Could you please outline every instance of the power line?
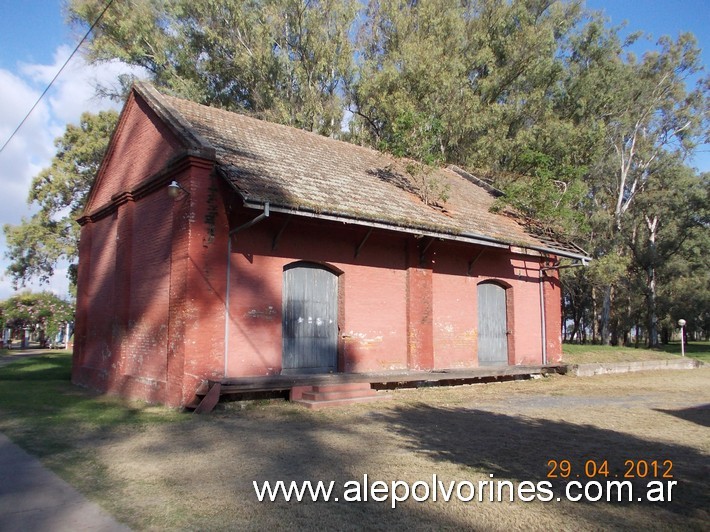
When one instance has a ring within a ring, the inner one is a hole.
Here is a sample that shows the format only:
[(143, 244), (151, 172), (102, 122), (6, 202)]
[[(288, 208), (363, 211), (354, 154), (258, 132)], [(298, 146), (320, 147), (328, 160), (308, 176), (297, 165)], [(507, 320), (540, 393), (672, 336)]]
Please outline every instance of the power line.
[(89, 36), (113, 2), (115, 0), (109, 0), (102, 12), (99, 15), (81, 40), (47, 86), (34, 104), (16, 128), (5, 142), (0, 149), (1, 154), (5, 148), (14, 137), (28, 119), (37, 106), (47, 93), (62, 72)]

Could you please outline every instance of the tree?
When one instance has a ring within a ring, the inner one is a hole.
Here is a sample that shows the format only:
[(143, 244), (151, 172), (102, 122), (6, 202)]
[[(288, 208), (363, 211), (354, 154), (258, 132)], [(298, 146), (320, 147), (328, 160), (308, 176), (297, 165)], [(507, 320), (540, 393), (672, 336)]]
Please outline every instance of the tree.
[(83, 210), (87, 194), (106, 149), (118, 116), (115, 111), (105, 111), (96, 115), (88, 113), (82, 114), (79, 125), (68, 125), (63, 136), (54, 140), (57, 151), (49, 168), (43, 170), (33, 179), (27, 202), (40, 208), (36, 213), (16, 226), (8, 225), (3, 226), (8, 246), (6, 256), (11, 260), (7, 270), (17, 287), (35, 277), (45, 282), (53, 275), (55, 268), (60, 261), (76, 262), (77, 257), (79, 229), (76, 220)]
[(580, 9), (578, 2), (562, 3), (544, 0), (500, 2), (493, 0), (462, 2), (451, 0), (422, 0), (414, 2), (373, 1), (368, 4), (358, 43), (360, 61), (357, 76), (349, 87), (354, 133), (359, 140), (397, 154), (419, 159), (428, 157), (473, 168), (520, 171), (518, 156), (524, 146), (534, 148), (551, 114), (551, 95), (562, 71), (557, 55), (564, 37), (577, 22)]
[[(131, 2), (115, 2), (102, 18), (95, 30), (89, 48), (89, 58), (94, 61), (118, 59), (147, 70), (156, 85), (198, 102), (233, 110), (243, 110), (265, 119), (329, 135), (338, 134), (343, 114), (341, 85), (352, 75), (353, 57), (349, 35), (357, 10), (357, 0), (228, 0), (195, 2), (188, 0), (138, 0)], [(70, 18), (77, 25), (91, 24), (104, 7), (106, 2), (95, 0), (72, 0), (69, 5)]]
[[(356, 77), (348, 87), (350, 110), (354, 113), (351, 128), (357, 140), (401, 157), (408, 157), (428, 163), (451, 159), (448, 152), (454, 136), (461, 133), (467, 100), (474, 104), (473, 96), (465, 81), (464, 49), (466, 44), (464, 15), (465, 9), (461, 4), (447, 0), (429, 0), (403, 3), (387, 0), (369, 2), (358, 38), (357, 48), (360, 59)], [(453, 121), (454, 114), (459, 114), (459, 120)]]
[(46, 338), (53, 338), (66, 324), (74, 322), (74, 308), (73, 304), (60, 298), (49, 292), (44, 292), (37, 294), (27, 293), (14, 296), (0, 304), (6, 327), (11, 328), (14, 334), (18, 334), (23, 330), (29, 330), (39, 335), (41, 342)]
[[(654, 328), (679, 311), (671, 292), (689, 293), (700, 267), (692, 252), (702, 240), (698, 223), (682, 217), (691, 207), (676, 195), (692, 178), (683, 167), (685, 157), (708, 135), (708, 79), (691, 88), (689, 82), (701, 72), (699, 51), (692, 35), (661, 39), (656, 49), (639, 59), (625, 51), (641, 34), (636, 32), (622, 42), (619, 28), (610, 28), (601, 16), (584, 10), (582, 0), (563, 2), (551, 0), (372, 0), (363, 6), (355, 0), (134, 0), (113, 3), (92, 34), (88, 55), (93, 62), (117, 59), (147, 69), (154, 84), (184, 98), (372, 146), (402, 158), (410, 189), (431, 206), (444, 201), (448, 192), (431, 179), (433, 167), (451, 162), (475, 171), (507, 193), (497, 206), (514, 209), (521, 219), (537, 230), (576, 241), (596, 259), (589, 269), (564, 277), (566, 310), (581, 336), (590, 327), (592, 337), (606, 343), (625, 338), (631, 328), (645, 322), (651, 345), (657, 342)], [(19, 227), (7, 229), (14, 280), (50, 275), (58, 256), (71, 257), (72, 237), (61, 221), (64, 212), (48, 207)], [(102, 0), (70, 0), (70, 19), (81, 27), (92, 23), (106, 5)], [(351, 114), (349, 134), (340, 131), (345, 106)], [(702, 307), (702, 296), (684, 314)], [(669, 272), (685, 272), (674, 278)]]
[[(701, 69), (697, 44), (692, 35), (683, 34), (674, 42), (664, 37), (659, 42), (660, 50), (646, 54), (640, 63), (632, 56), (624, 63), (616, 62), (614, 68), (607, 69), (606, 94), (600, 99), (606, 103), (596, 112), (604, 119), (608, 150), (606, 157), (601, 157), (591, 176), (595, 193), (596, 208), (607, 214), (608, 219), (604, 237), (607, 243), (602, 252), (623, 255), (626, 249), (621, 239), (629, 236), (624, 234), (624, 219), (639, 195), (653, 184), (666, 170), (669, 161), (683, 160), (707, 134), (708, 80), (700, 80), (693, 91), (688, 92), (685, 85), (690, 76), (696, 75)], [(602, 342), (609, 343), (609, 324), (613, 295), (613, 285), (609, 284), (604, 292), (602, 323)], [(654, 217), (646, 219), (649, 233), (654, 233)], [(652, 346), (657, 344), (656, 334), (650, 330), (649, 341)], [(648, 289), (653, 292), (654, 276), (649, 276)]]
[(505, 194), (497, 200), (495, 208), (512, 207), (526, 225), (537, 232), (560, 239), (577, 240), (588, 231), (586, 213), (582, 207), (588, 191), (583, 179), (585, 168), (557, 164), (546, 154), (526, 150), (520, 155), (521, 161), (530, 160), (529, 175), (498, 173), (496, 182)]
[[(647, 184), (639, 195), (629, 214), (630, 227), (625, 231), (629, 239), (628, 244), (643, 280), (646, 303), (646, 318), (650, 346), (657, 346), (658, 340), (659, 305), (658, 299), (659, 286), (673, 283), (673, 277), (684, 274), (682, 264), (689, 265), (696, 259), (696, 245), (703, 239), (707, 242), (710, 229), (710, 205), (708, 195), (709, 182), (707, 174), (700, 176), (686, 166), (670, 166)], [(702, 268), (690, 268), (696, 272), (702, 274)], [(707, 287), (698, 293), (706, 295)], [(677, 303), (669, 299), (666, 304)], [(691, 242), (691, 246), (685, 246), (686, 242)], [(668, 313), (673, 308), (669, 304)]]
[[(584, 153), (591, 141), (579, 142), (585, 130), (558, 109), (559, 92), (565, 78), (564, 48), (582, 20), (579, 2), (523, 1), (502, 2), (483, 0), (464, 3), (451, 0), (426, 0), (406, 3), (374, 0), (369, 2), (358, 38), (359, 63), (356, 77), (348, 88), (352, 113), (351, 130), (354, 140), (429, 165), (451, 163), (477, 169), (505, 192), (497, 207), (513, 207), (527, 223), (533, 222), (536, 230), (578, 237), (585, 218), (581, 207), (587, 189), (582, 180), (591, 159)], [(598, 144), (599, 135), (591, 135)]]

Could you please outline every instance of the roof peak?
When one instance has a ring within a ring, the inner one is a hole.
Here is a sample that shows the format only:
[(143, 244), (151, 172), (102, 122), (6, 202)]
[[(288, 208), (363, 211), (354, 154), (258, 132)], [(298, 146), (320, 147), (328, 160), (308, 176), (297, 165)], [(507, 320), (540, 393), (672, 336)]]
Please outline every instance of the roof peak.
[(160, 92), (150, 83), (143, 81), (136, 81), (133, 85), (133, 89), (142, 99), (148, 103), (156, 114), (167, 124), (172, 128), (177, 135), (188, 143), (188, 150), (199, 156), (211, 160), (215, 160), (216, 156), (216, 151), (214, 146), (206, 139), (165, 99), (165, 95)]

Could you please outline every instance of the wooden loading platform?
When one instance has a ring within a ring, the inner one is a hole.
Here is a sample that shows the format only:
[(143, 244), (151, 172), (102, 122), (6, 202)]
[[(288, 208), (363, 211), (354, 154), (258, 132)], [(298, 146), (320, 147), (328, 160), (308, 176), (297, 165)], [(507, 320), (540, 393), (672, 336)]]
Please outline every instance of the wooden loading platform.
[[(484, 367), (461, 370), (456, 369), (431, 371), (402, 371), (374, 373), (348, 373), (285, 375), (275, 375), (231, 378), (205, 381), (196, 394), (195, 400), (185, 408), (196, 413), (209, 413), (222, 400), (248, 395), (271, 392), (288, 391), (291, 401), (299, 401), (310, 408), (317, 408), (321, 406), (336, 406), (344, 404), (347, 399), (361, 400), (365, 397), (376, 398), (375, 391), (388, 389), (436, 386), (447, 386), (530, 378), (536, 375), (559, 374), (567, 373), (567, 365), (520, 365), (516, 366)], [(325, 403), (320, 405), (311, 404), (319, 401)], [(352, 393), (356, 390), (361, 390), (362, 394)], [(336, 401), (329, 405), (326, 401)], [(370, 386), (351, 386), (357, 384)], [(312, 403), (304, 403), (304, 399)]]

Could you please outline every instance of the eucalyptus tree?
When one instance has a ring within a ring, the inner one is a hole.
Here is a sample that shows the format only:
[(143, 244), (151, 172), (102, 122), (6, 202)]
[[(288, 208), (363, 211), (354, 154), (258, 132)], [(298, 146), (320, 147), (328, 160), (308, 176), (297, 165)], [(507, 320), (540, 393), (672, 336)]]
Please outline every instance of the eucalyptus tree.
[(358, 39), (358, 74), (349, 88), (355, 131), (361, 140), (403, 155), (419, 158), (425, 157), (475, 168), (522, 170), (520, 154), (536, 145), (552, 116), (552, 94), (564, 69), (557, 55), (565, 37), (577, 23), (581, 11), (579, 2), (562, 3), (549, 0), (500, 2), (493, 0), (420, 0), (416, 1), (372, 0), (368, 4)]
[(710, 188), (710, 174), (705, 173), (702, 177), (706, 194), (705, 213), (705, 223), (695, 228), (685, 239), (678, 253), (670, 257), (662, 266), (659, 273), (658, 302), (659, 329), (664, 342), (669, 338), (669, 333), (677, 329), (677, 320), (686, 319), (686, 330), (691, 338), (697, 340), (703, 339), (710, 340), (710, 258), (707, 251), (710, 247), (710, 224), (707, 220), (708, 208), (707, 192)]
[[(96, 27), (89, 45), (89, 59), (93, 61), (118, 60), (146, 69), (155, 84), (176, 94), (204, 104), (245, 111), (269, 120), (331, 135), (338, 134), (343, 115), (342, 87), (352, 74), (353, 58), (349, 33), (357, 12), (358, 0), (222, 0), (218, 1), (166, 0), (135, 0), (131, 2), (113, 2)], [(72, 0), (69, 4), (69, 13), (74, 24), (82, 26), (92, 23), (106, 3), (98, 0)]]
[(356, 76), (349, 86), (350, 110), (354, 115), (351, 125), (355, 138), (359, 141), (400, 156), (433, 163), (451, 159), (450, 150), (465, 132), (467, 119), (477, 102), (466, 77), (466, 67), (464, 56), (466, 41), (464, 16), (466, 9), (461, 3), (448, 0), (428, 0), (404, 3), (391, 0), (374, 0), (368, 3), (357, 39), (358, 65)]
[[(596, 112), (604, 126), (606, 152), (598, 161), (590, 176), (597, 216), (605, 225), (599, 253), (622, 257), (629, 249), (624, 241), (629, 241), (625, 220), (640, 195), (655, 184), (668, 170), (668, 161), (684, 161), (700, 142), (704, 142), (708, 129), (708, 81), (700, 79), (693, 90), (688, 90), (688, 82), (702, 71), (697, 43), (691, 34), (683, 34), (675, 41), (665, 37), (659, 40), (659, 49), (648, 53), (639, 61), (632, 55), (612, 61), (603, 72), (604, 85), (598, 93), (601, 104)], [(601, 335), (603, 343), (609, 343), (609, 323), (614, 294), (613, 282), (604, 289)], [(646, 230), (652, 240), (658, 221), (654, 215), (644, 219)], [(657, 339), (654, 330), (649, 330), (649, 343), (655, 346)]]
[[(595, 334), (608, 344), (613, 322), (621, 332), (643, 315), (668, 315), (668, 263), (679, 271), (697, 265), (690, 258), (682, 265), (690, 241), (699, 242), (696, 228), (675, 255), (650, 253), (672, 239), (674, 210), (683, 207), (670, 192), (655, 206), (654, 195), (686, 182), (683, 159), (708, 132), (708, 79), (692, 88), (688, 84), (701, 70), (698, 47), (691, 35), (661, 39), (656, 50), (639, 59), (625, 52), (639, 33), (622, 42), (619, 31), (598, 15), (585, 11), (582, 0), (371, 0), (366, 3), (350, 0), (136, 0), (112, 3), (91, 35), (87, 56), (93, 61), (119, 60), (146, 69), (152, 82), (178, 96), (386, 150), (409, 160), (405, 166), (423, 183), (423, 201), (435, 203), (447, 194), (426, 181), (429, 167), (450, 162), (472, 169), (507, 192), (498, 208), (513, 207), (524, 221), (536, 229), (576, 240), (597, 259), (587, 271), (567, 280), (570, 304), (592, 307), (568, 309), (578, 327), (591, 322)], [(34, 185), (29, 199), (48, 206), (16, 228), (6, 228), (15, 281), (50, 275), (59, 257), (74, 258), (75, 235), (63, 222), (62, 202), (73, 212), (86, 190), (77, 186), (65, 197)], [(83, 28), (92, 23), (107, 4), (102, 0), (69, 0), (68, 11), (73, 23)], [(641, 282), (644, 294), (657, 292), (657, 310), (635, 297)], [(76, 180), (88, 179), (80, 163)], [(350, 133), (340, 130), (347, 116)], [(649, 292), (654, 275), (656, 288)]]
[[(674, 277), (686, 275), (690, 272), (677, 272), (679, 259), (691, 264), (698, 259), (696, 246), (699, 241), (707, 241), (710, 234), (710, 203), (707, 174), (701, 176), (688, 167), (670, 162), (664, 170), (657, 173), (652, 181), (647, 182), (630, 209), (624, 225), (624, 233), (638, 273), (642, 276), (646, 303), (645, 307), (649, 344), (655, 347), (658, 343), (658, 332), (659, 310), (658, 295), (660, 286), (673, 283)], [(669, 314), (679, 302), (669, 298), (664, 304)], [(708, 260), (705, 256), (703, 265), (708, 267)], [(699, 269), (691, 267), (696, 274)], [(707, 293), (707, 286), (701, 292)]]

